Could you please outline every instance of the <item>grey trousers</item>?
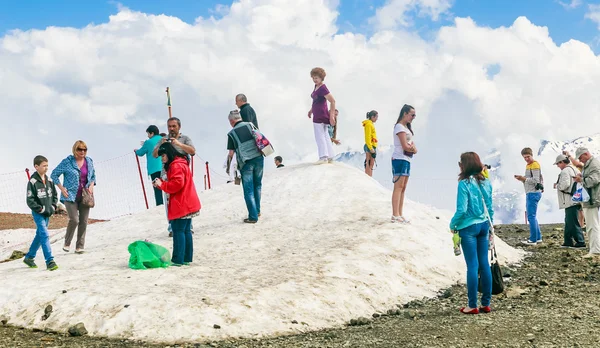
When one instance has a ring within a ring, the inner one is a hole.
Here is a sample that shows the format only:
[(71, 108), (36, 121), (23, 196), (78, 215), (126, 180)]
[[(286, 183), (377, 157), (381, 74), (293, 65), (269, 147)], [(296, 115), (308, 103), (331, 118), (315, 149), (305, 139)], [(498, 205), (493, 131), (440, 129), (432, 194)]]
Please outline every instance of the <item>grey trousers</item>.
[(88, 219), (90, 208), (84, 206), (80, 204), (82, 203), (75, 201), (77, 202), (64, 202), (68, 214), (69, 220), (65, 236), (65, 246), (70, 246), (72, 240), (74, 235), (75, 230), (77, 229), (76, 249), (84, 249), (86, 231), (87, 229)]

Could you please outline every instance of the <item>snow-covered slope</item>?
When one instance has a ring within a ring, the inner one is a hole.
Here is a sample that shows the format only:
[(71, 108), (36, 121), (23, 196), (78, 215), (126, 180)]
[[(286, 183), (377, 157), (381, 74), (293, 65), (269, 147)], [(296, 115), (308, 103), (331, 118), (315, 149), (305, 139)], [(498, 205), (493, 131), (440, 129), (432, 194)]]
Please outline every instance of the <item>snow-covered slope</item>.
[[(143, 213), (89, 226), (85, 255), (66, 254), (60, 250), (62, 240), (55, 242), (53, 248), (60, 270), (53, 272), (28, 269), (19, 261), (0, 264), (0, 316), (8, 317), (10, 323), (27, 327), (65, 331), (72, 325), (83, 321), (90, 334), (168, 342), (259, 336), (298, 332), (342, 325), (350, 319), (393, 308), (396, 304), (435, 294), (440, 289), (465, 280), (464, 258), (454, 256), (448, 225), (449, 213), (413, 202), (407, 202), (406, 215), (412, 218), (412, 225), (390, 224), (388, 215), (391, 192), (363, 173), (344, 164), (336, 163), (320, 165), (307, 164), (287, 167), (266, 174), (263, 189), (262, 219), (256, 226), (241, 223), (246, 214), (241, 187), (229, 184), (201, 194), (203, 206), (201, 216), (194, 220), (195, 261), (188, 267), (138, 271), (128, 269), (128, 244), (137, 240), (149, 239), (171, 249), (171, 239), (167, 238), (164, 211), (161, 207)], [(498, 240), (499, 254), (504, 262), (516, 262), (523, 254)], [(41, 320), (44, 308), (49, 304), (55, 309), (46, 321)], [(38, 264), (44, 264), (40, 252), (37, 259)]]

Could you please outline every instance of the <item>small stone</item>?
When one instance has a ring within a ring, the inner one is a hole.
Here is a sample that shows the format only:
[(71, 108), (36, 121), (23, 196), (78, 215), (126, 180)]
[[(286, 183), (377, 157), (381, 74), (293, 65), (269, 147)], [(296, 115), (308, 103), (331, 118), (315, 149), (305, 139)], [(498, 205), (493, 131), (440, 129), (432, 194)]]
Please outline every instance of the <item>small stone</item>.
[(214, 324), (213, 327), (215, 329), (221, 329), (221, 326), (217, 324)]
[(67, 293), (67, 290), (62, 290), (62, 293), (65, 294)]
[(358, 321), (355, 319), (351, 319), (350, 322), (350, 326), (356, 326), (358, 325)]
[(300, 324), (305, 326), (309, 326), (308, 323), (302, 321)]
[(527, 337), (526, 335), (528, 341), (531, 342), (535, 340), (535, 338), (534, 334), (530, 333), (528, 335), (527, 333)]
[(8, 322), (8, 318), (2, 318), (1, 320), (0, 318), (0, 323), (5, 326), (5, 324), (6, 326)]
[(379, 313), (375, 313), (371, 316), (373, 316), (373, 318), (379, 318), (381, 315)]
[(583, 319), (581, 315), (577, 313), (573, 313), (572, 318), (575, 319)]
[(435, 218), (439, 220), (441, 218), (439, 216), (435, 216), (437, 217)]
[(417, 315), (418, 314), (417, 311), (413, 310), (406, 310), (404, 314), (407, 319), (414, 319)]
[(126, 308), (131, 307), (129, 306), (131, 305), (127, 304), (123, 306), (125, 307), (123, 308)]
[(368, 325), (370, 322), (370, 320), (364, 317), (359, 317), (357, 320), (357, 325), (361, 325), (360, 326), (364, 325)]
[(296, 320), (292, 320), (291, 323), (294, 324), (298, 324), (298, 321)]
[(86, 335), (88, 332), (83, 323), (79, 323), (73, 326), (68, 329), (68, 333), (72, 336), (76, 337)]
[(447, 289), (446, 289), (442, 295), (443, 298), (450, 298), (453, 294), (453, 292), (451, 288)]
[(547, 286), (550, 284), (545, 280), (540, 280), (539, 283), (541, 286)]
[(42, 317), (42, 321), (43, 321), (47, 320), (50, 316), (51, 312), (52, 314), (53, 309), (52, 305), (49, 305), (45, 307), (44, 314)]

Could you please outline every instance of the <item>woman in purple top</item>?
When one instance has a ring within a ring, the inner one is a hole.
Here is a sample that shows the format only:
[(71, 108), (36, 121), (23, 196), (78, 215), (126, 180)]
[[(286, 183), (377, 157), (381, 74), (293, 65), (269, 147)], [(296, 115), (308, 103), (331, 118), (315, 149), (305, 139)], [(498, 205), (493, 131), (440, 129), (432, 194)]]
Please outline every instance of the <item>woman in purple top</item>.
[[(92, 195), (96, 182), (96, 178), (93, 160), (87, 156), (87, 144), (83, 141), (78, 139), (73, 146), (72, 151), (73, 154), (64, 159), (52, 172), (51, 178), (59, 188), (61, 192), (60, 200), (65, 204), (69, 218), (63, 249), (65, 252), (69, 252), (72, 239), (77, 228), (77, 236), (75, 252), (79, 254), (84, 253), (85, 238), (90, 208), (82, 204), (82, 197), (84, 189)], [(63, 178), (62, 182), (60, 179), (61, 175)]]
[[(328, 125), (335, 126), (336, 122), (335, 113), (335, 100), (325, 84), (323, 82), (326, 75), (324, 69), (318, 67), (311, 70), (310, 74), (315, 84), (311, 97), (313, 101), (311, 110), (308, 113), (308, 117), (313, 119), (314, 132), (318, 150), (320, 163), (327, 162), (332, 162), (334, 154), (330, 136), (329, 137)], [(327, 100), (331, 104), (329, 108), (327, 104)]]

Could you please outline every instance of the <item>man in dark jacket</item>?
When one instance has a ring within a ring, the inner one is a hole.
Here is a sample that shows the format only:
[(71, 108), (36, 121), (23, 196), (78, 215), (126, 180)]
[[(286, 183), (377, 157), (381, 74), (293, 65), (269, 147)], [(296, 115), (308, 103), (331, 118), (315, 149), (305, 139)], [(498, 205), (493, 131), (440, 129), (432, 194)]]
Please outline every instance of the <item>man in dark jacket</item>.
[(41, 246), (43, 252), (48, 270), (52, 271), (59, 268), (54, 261), (51, 249), (48, 230), (49, 217), (57, 210), (58, 198), (56, 188), (52, 180), (46, 175), (48, 168), (48, 160), (43, 156), (39, 155), (34, 158), (34, 166), (36, 171), (31, 177), (27, 187), (27, 197), (26, 201), (28, 206), (32, 211), (32, 215), (37, 228), (35, 237), (23, 262), (30, 268), (38, 268), (34, 261), (38, 250)]
[(247, 101), (247, 97), (243, 94), (238, 94), (235, 99), (236, 106), (240, 109), (240, 114), (242, 118), (242, 121), (252, 123), (258, 130), (258, 123), (256, 114), (254, 110)]

